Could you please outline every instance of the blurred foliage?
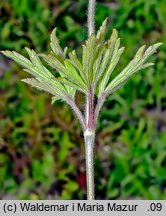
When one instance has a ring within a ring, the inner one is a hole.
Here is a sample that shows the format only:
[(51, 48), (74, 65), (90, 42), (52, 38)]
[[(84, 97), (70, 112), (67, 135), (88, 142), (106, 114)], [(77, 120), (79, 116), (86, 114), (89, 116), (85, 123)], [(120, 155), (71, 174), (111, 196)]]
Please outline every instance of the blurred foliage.
[[(85, 177), (83, 140), (80, 126), (68, 106), (60, 102), (52, 106), (48, 95), (32, 89), (19, 81), (26, 76), (18, 66), (1, 55), (0, 60), (0, 199), (85, 199)], [(101, 111), (96, 140), (96, 161), (95, 165), (96, 183), (96, 199), (166, 199), (166, 92), (166, 47), (164, 43), (153, 60), (155, 66), (138, 74), (117, 93), (110, 96)], [(80, 0), (76, 1), (30, 0), (0, 0), (0, 50), (9, 49), (18, 51), (24, 54), (24, 47), (27, 46), (46, 53), (48, 49), (49, 33), (57, 25), (61, 45), (73, 48), (78, 48), (81, 42), (87, 37), (86, 26), (86, 19), (87, 1)], [(165, 42), (166, 38), (166, 7), (165, 0), (153, 0), (149, 1), (139, 0), (117, 0), (111, 1), (106, 0), (97, 2), (96, 17), (96, 28), (100, 25), (104, 18), (109, 16), (108, 35), (113, 28), (117, 28), (122, 39), (122, 44), (126, 46), (126, 52), (123, 56), (116, 73), (130, 60), (139, 46), (143, 44), (149, 45), (158, 42)], [(81, 95), (77, 95), (78, 106), (83, 109), (83, 99)]]

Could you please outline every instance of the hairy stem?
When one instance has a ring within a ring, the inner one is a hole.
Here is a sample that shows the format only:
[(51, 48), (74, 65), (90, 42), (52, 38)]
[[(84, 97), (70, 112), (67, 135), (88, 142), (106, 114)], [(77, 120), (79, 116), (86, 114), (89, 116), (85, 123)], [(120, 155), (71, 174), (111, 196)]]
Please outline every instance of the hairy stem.
[(86, 128), (85, 118), (84, 117), (74, 101), (71, 97), (66, 97), (66, 101), (72, 109), (76, 115), (78, 119), (79, 120), (83, 130), (87, 129)]
[(93, 33), (95, 33), (95, 26), (94, 28), (95, 24), (94, 20), (95, 12), (95, 2), (97, 1), (93, 0), (89, 0), (88, 9), (88, 36), (89, 36)]
[(86, 96), (86, 112), (85, 110), (86, 116), (86, 127), (89, 128), (94, 128), (94, 94), (91, 87), (90, 88)]
[(93, 200), (95, 199), (94, 186), (94, 148), (95, 132), (94, 130), (86, 129), (84, 133), (85, 146), (86, 164), (86, 171), (87, 189), (87, 199), (89, 200)]
[[(86, 96), (86, 101), (85, 120), (85, 127), (86, 127), (84, 131), (85, 150), (86, 166), (86, 171), (87, 189), (87, 199), (89, 200), (93, 200), (95, 199), (94, 186), (94, 149), (95, 133), (94, 114), (94, 91), (93, 93), (91, 86)], [(91, 37), (89, 36), (93, 33), (95, 33), (95, 24), (94, 20), (95, 12), (95, 0), (89, 0), (88, 9), (88, 36)]]
[(101, 94), (101, 95), (98, 100), (97, 103), (95, 110), (94, 119), (94, 123), (96, 126), (98, 117), (100, 111), (102, 107), (106, 97), (105, 93)]
[(87, 189), (87, 199), (89, 200), (93, 200), (94, 198), (94, 146), (95, 134), (94, 115), (94, 94), (91, 87), (90, 87), (88, 92), (86, 96), (86, 108), (85, 112), (86, 116), (86, 128), (84, 132), (85, 149), (86, 167), (86, 171)]

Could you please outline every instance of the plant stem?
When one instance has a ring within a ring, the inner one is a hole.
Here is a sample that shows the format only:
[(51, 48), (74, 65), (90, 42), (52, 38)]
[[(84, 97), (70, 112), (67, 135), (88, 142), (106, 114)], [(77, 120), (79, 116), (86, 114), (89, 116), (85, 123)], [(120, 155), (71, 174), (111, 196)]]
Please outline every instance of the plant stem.
[(95, 33), (95, 26), (94, 28), (95, 24), (94, 20), (95, 12), (95, 2), (97, 1), (93, 0), (89, 0), (88, 9), (88, 36), (91, 37), (89, 36), (93, 33)]
[[(86, 173), (87, 191), (87, 199), (90, 200), (94, 200), (95, 196), (94, 189), (94, 149), (95, 133), (94, 114), (94, 93), (91, 87), (90, 87), (88, 92), (87, 93), (86, 97), (85, 124), (84, 136), (85, 146), (86, 169)], [(93, 33), (95, 33), (94, 23), (95, 9), (95, 0), (89, 0), (88, 9), (88, 36), (91, 37), (89, 36)]]
[(105, 93), (102, 93), (97, 102), (96, 109), (95, 107), (94, 121), (95, 126), (97, 123), (98, 116), (100, 111), (102, 107), (106, 97)]
[(93, 200), (95, 199), (94, 186), (94, 149), (95, 131), (93, 130), (87, 129), (84, 133), (85, 146), (86, 164), (86, 171), (87, 189), (87, 199), (89, 200)]
[(90, 87), (88, 92), (86, 96), (86, 108), (85, 112), (86, 116), (85, 115), (86, 121), (86, 128), (84, 131), (85, 150), (86, 166), (86, 173), (87, 191), (87, 199), (89, 200), (93, 200), (95, 196), (94, 193), (94, 148), (95, 134), (94, 115), (94, 94), (91, 87)]
[(67, 96), (66, 97), (66, 101), (73, 110), (80, 122), (81, 126), (83, 130), (83, 132), (86, 128), (85, 118), (84, 117), (81, 112), (77, 106), (75, 102), (71, 97)]
[(90, 129), (94, 128), (94, 94), (91, 87), (90, 88), (86, 96), (86, 111), (85, 109), (86, 117), (86, 128), (92, 128)]

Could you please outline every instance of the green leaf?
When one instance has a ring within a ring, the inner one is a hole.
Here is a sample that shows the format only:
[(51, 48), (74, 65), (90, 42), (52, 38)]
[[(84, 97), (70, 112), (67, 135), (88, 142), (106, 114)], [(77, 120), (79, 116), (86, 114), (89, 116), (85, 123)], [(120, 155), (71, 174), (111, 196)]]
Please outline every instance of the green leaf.
[[(76, 91), (79, 91), (86, 95), (90, 89), (99, 97), (104, 93), (107, 95), (119, 89), (132, 75), (140, 70), (153, 65), (153, 63), (148, 63), (147, 60), (156, 50), (162, 43), (158, 43), (151, 46), (145, 51), (145, 45), (139, 48), (134, 57), (120, 73), (112, 80), (110, 80), (111, 75), (117, 65), (124, 50), (124, 46), (120, 48), (120, 38), (118, 38), (118, 33), (116, 29), (113, 29), (111, 36), (107, 41), (104, 41), (107, 21), (107, 19), (105, 19), (98, 31), (96, 35), (93, 34), (87, 39), (82, 47), (82, 59), (79, 60), (75, 51), (71, 51), (67, 57), (67, 46), (63, 50), (60, 45), (56, 33), (56, 27), (52, 32), (50, 36), (50, 41), (51, 51), (48, 55), (44, 54), (37, 54), (33, 49), (25, 48), (29, 56), (29, 59), (14, 51), (2, 51), (3, 54), (12, 59), (23, 67), (23, 70), (27, 72), (33, 76), (33, 78), (24, 79), (23, 81), (41, 90), (48, 92), (53, 95), (52, 99), (52, 103), (59, 99), (66, 100), (70, 97), (74, 102)], [(57, 71), (56, 77), (42, 64), (42, 59), (53, 69)]]
[(62, 83), (64, 81), (68, 80), (68, 84), (70, 83), (71, 85), (67, 85), (70, 86), (74, 84), (78, 84), (76, 85), (79, 86), (79, 89), (77, 87), (77, 91), (78, 90), (82, 89), (82, 91), (86, 91), (86, 86), (82, 79), (76, 70), (73, 66), (68, 59), (66, 59), (64, 60), (64, 64), (59, 61), (53, 54), (49, 54), (48, 56), (46, 55), (42, 55), (42, 56), (46, 62), (58, 72), (62, 78), (58, 80)]
[(86, 82), (88, 86), (89, 87), (91, 83), (92, 79), (91, 80), (92, 76), (92, 72), (93, 74), (92, 67), (92, 60), (93, 58), (96, 45), (96, 39), (94, 34), (91, 34), (91, 35), (85, 43), (85, 45), (83, 45), (82, 55), (82, 59), (83, 71), (85, 75), (86, 79)]
[(100, 69), (100, 63), (101, 65), (103, 55), (105, 48), (104, 49), (104, 44), (96, 44), (96, 47), (94, 51), (94, 54), (91, 60), (91, 74), (90, 78), (91, 86), (95, 88), (96, 86), (96, 84), (98, 80), (98, 74), (100, 74), (99, 67)]
[(60, 97), (64, 98), (62, 97), (64, 97), (64, 92), (65, 94), (63, 87), (61, 86), (54, 85), (49, 82), (46, 81), (41, 79), (39, 80), (32, 78), (25, 78), (27, 79), (22, 79), (22, 81), (40, 90), (42, 90), (48, 92), (53, 95)]
[(86, 90), (82, 89), (80, 85), (79, 87), (79, 84), (77, 82), (71, 81), (65, 78), (58, 78), (58, 81), (63, 84), (65, 85), (63, 86), (66, 86), (67, 88), (67, 86), (79, 91), (84, 93), (85, 94), (86, 94)]
[(3, 54), (8, 57), (12, 59), (19, 64), (24, 67), (28, 68), (32, 66), (32, 63), (26, 58), (20, 54), (14, 51), (1, 51), (2, 53)]
[(108, 44), (105, 52), (103, 58), (99, 71), (99, 74), (98, 79), (101, 78), (100, 81), (98, 88), (98, 94), (97, 92), (98, 97), (103, 93), (106, 87), (110, 77), (120, 58), (124, 50), (124, 47), (120, 48), (120, 38), (118, 38), (118, 34), (117, 30), (113, 29), (113, 31), (110, 39), (108, 42)]
[(27, 53), (28, 53), (30, 58), (33, 65), (33, 67), (29, 68), (29, 70), (36, 71), (37, 75), (40, 76), (45, 77), (47, 80), (47, 78), (51, 78), (54, 77), (46, 67), (44, 67), (40, 59), (37, 54), (34, 50), (30, 50), (30, 49), (26, 47), (25, 50), (26, 48)]
[(101, 26), (97, 32), (96, 39), (97, 37), (98, 43), (99, 43), (103, 42), (105, 35), (106, 27), (108, 18), (106, 18), (103, 22)]
[(55, 55), (59, 56), (64, 59), (66, 55), (67, 49), (66, 47), (64, 51), (64, 53), (62, 50), (59, 44), (59, 42), (56, 36), (56, 27), (52, 32), (50, 38), (50, 45), (52, 50), (55, 54)]
[(82, 86), (83, 89), (86, 89), (86, 85), (82, 79), (80, 75), (76, 70), (68, 59), (67, 59), (64, 61), (65, 65), (65, 66), (68, 72), (72, 78), (74, 80), (78, 82), (80, 86)]
[(145, 46), (142, 46), (137, 52), (135, 56), (124, 69), (121, 73), (114, 78), (107, 87), (105, 91), (105, 92), (107, 95), (112, 93), (116, 90), (118, 90), (121, 86), (127, 82), (127, 81), (132, 75), (140, 70), (153, 65), (153, 63), (145, 63), (150, 56), (155, 53), (157, 48), (161, 45), (162, 45), (162, 43), (158, 43), (151, 46), (145, 51)]
[(69, 53), (69, 55), (70, 59), (67, 60), (71, 62), (70, 63), (79, 71), (81, 77), (86, 84), (88, 84), (86, 82), (86, 78), (84, 73), (83, 72), (83, 67), (76, 54), (75, 50), (73, 50), (73, 51)]
[(61, 75), (61, 73), (65, 73), (63, 74), (67, 73), (67, 72), (64, 65), (63, 64), (55, 55), (51, 53), (51, 54), (46, 55), (44, 54), (40, 54), (40, 56), (44, 59), (46, 63), (52, 67), (54, 69)]

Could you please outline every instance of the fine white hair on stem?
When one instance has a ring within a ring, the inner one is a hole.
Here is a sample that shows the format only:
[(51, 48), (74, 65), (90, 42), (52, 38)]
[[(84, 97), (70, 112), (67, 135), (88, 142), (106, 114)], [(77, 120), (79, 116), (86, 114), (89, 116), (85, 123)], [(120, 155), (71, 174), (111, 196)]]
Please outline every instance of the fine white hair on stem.
[(95, 6), (96, 0), (89, 0), (88, 9), (88, 36), (91, 37), (89, 36), (93, 33), (95, 33), (95, 26), (94, 28), (95, 24), (94, 20), (95, 12)]

